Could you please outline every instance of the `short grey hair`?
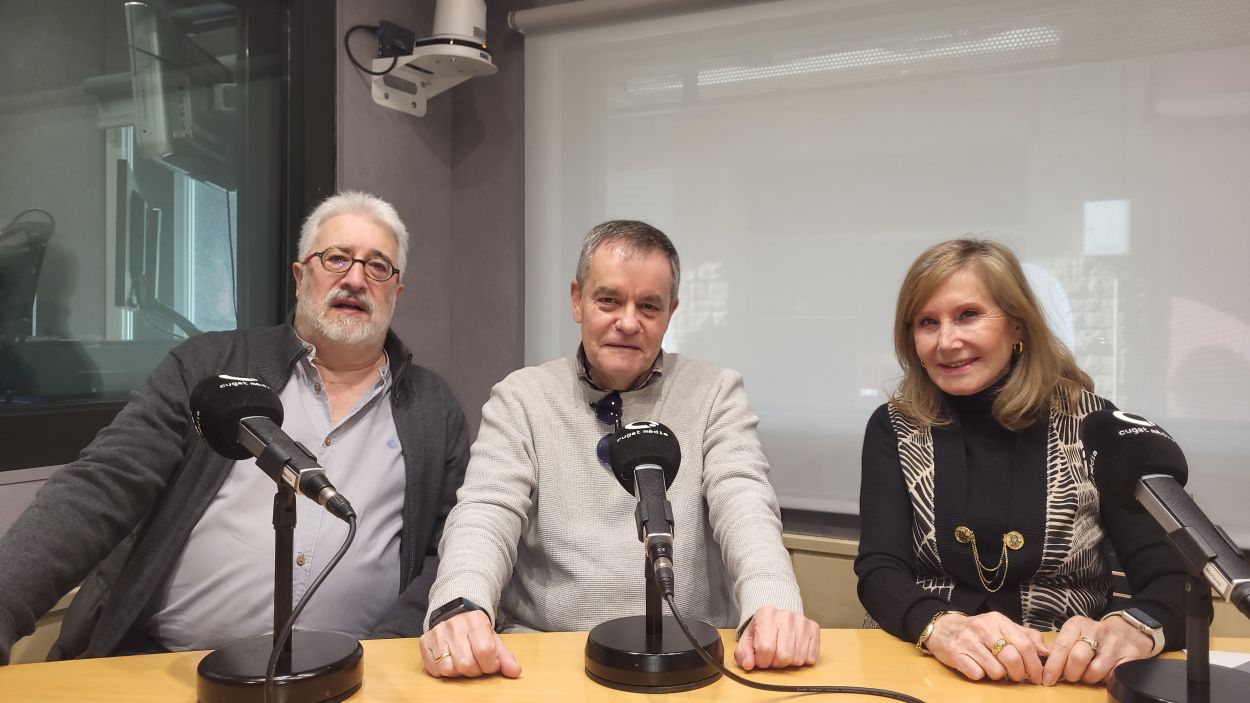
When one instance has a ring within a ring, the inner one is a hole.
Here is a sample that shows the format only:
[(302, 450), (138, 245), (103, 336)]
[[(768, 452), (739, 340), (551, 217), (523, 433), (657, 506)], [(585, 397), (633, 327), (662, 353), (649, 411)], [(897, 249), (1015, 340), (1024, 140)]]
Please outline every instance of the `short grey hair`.
[(611, 220), (598, 225), (590, 230), (583, 241), (576, 272), (576, 281), (580, 289), (584, 289), (589, 274), (592, 256), (599, 247), (606, 244), (619, 244), (630, 255), (656, 250), (663, 252), (669, 261), (672, 276), (671, 299), (676, 301), (680, 282), (680, 261), (677, 250), (668, 236), (656, 228), (644, 222), (633, 220)]
[(359, 191), (342, 191), (327, 198), (316, 207), (302, 223), (299, 245), (299, 261), (304, 261), (311, 255), (318, 230), (328, 219), (345, 214), (356, 214), (370, 218), (391, 231), (395, 238), (398, 250), (397, 260), (394, 264), (401, 274), (406, 270), (409, 236), (406, 228), (394, 207), (387, 202), (373, 195)]

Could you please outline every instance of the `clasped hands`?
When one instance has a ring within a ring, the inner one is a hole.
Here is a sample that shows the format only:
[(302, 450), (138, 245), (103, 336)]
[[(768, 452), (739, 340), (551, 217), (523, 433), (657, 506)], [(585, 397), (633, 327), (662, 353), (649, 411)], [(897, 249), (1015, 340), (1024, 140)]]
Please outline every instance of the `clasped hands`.
[(1094, 684), (1107, 682), (1116, 666), (1126, 661), (1148, 658), (1152, 649), (1152, 640), (1117, 616), (1099, 622), (1083, 616), (1075, 616), (1066, 621), (1054, 641), (1046, 645), (1040, 632), (1015, 623), (1001, 613), (992, 612), (973, 616), (951, 613), (940, 616), (935, 622), (932, 634), (925, 642), (926, 647), (938, 660), (972, 680), (980, 679), (1024, 681), (1050, 686), (1061, 680)]
[[(489, 618), (483, 611), (470, 611), (451, 617), (432, 628), (421, 638), (420, 648), (423, 666), (428, 674), (435, 677), (476, 677), (498, 673), (512, 679), (521, 674), (521, 665), (495, 632)], [(735, 662), (744, 670), (814, 665), (819, 657), (820, 635), (818, 624), (801, 614), (766, 606), (757, 610), (739, 638), (734, 654)]]

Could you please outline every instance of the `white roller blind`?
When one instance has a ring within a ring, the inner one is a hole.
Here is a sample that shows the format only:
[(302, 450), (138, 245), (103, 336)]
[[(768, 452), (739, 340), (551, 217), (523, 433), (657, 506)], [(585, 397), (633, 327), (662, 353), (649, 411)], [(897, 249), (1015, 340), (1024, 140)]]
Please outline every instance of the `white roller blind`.
[(744, 373), (783, 506), (856, 513), (863, 425), (898, 379), (890, 332), (898, 283), (914, 256), (936, 241), (969, 233), (1005, 240), (1021, 255), (1057, 329), (1107, 398), (1172, 430), (1187, 451), (1197, 500), (1243, 544), (1250, 544), (1250, 442), (1250, 80), (1250, 3), (1243, 0), (902, 2), (783, 0), (618, 25), (543, 34), (526, 40), (526, 361), (533, 364), (571, 352), (579, 341), (567, 299), (580, 239), (589, 227), (608, 218), (646, 219), (671, 235), (684, 261), (681, 302), (665, 346)]

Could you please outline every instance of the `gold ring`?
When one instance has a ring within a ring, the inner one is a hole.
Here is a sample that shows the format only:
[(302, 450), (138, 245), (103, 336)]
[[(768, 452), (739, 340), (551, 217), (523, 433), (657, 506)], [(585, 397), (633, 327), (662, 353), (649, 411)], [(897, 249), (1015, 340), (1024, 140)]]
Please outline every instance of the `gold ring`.
[(993, 656), (997, 657), (1003, 649), (1011, 644), (1010, 642), (1005, 639), (1001, 638), (994, 642), (990, 649)]
[(1079, 641), (1083, 642), (1090, 646), (1091, 649), (1096, 652), (1099, 648), (1100, 644), (1099, 640), (1091, 637), (1083, 635), (1079, 637)]
[(433, 659), (433, 663), (438, 664), (445, 659), (449, 658), (451, 655), (451, 651), (447, 651)]

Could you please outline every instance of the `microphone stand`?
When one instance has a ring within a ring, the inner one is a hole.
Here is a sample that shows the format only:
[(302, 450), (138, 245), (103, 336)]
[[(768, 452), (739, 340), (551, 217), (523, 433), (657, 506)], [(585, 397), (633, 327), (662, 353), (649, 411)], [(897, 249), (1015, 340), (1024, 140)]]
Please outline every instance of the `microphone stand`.
[[(275, 534), (274, 606), (273, 633), (241, 640), (214, 650), (202, 659), (197, 669), (197, 700), (201, 703), (263, 703), (266, 667), (279, 633), (290, 616), (292, 609), (294, 534), (297, 519), (295, 490), (280, 482), (273, 503), (273, 526)], [(284, 703), (330, 703), (345, 700), (358, 690), (363, 680), (363, 649), (357, 640), (345, 635), (331, 632), (294, 630), (280, 652), (274, 682), (275, 699)]]
[(1190, 566), (1191, 573), (1185, 586), (1186, 642), (1186, 661), (1149, 659), (1126, 662), (1115, 669), (1109, 692), (1112, 698), (1123, 703), (1231, 703), (1245, 700), (1246, 691), (1250, 689), (1250, 673), (1219, 665), (1211, 665), (1209, 658), (1209, 626), (1213, 613), (1211, 588), (1203, 575), (1202, 567), (1215, 557), (1214, 552), (1192, 527), (1184, 527), (1169, 533), (1168, 537)]
[[(585, 669), (589, 678), (606, 687), (638, 693), (669, 693), (696, 689), (714, 682), (722, 676), (715, 668), (707, 664), (691, 646), (672, 616), (663, 616), (661, 593), (656, 584), (651, 562), (644, 556), (644, 571), (646, 606), (645, 615), (618, 618), (597, 625), (589, 633), (585, 651)], [(699, 645), (715, 659), (722, 660), (724, 653), (719, 631), (706, 623), (694, 621), (689, 623)]]

